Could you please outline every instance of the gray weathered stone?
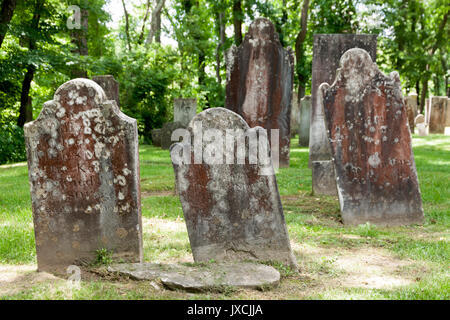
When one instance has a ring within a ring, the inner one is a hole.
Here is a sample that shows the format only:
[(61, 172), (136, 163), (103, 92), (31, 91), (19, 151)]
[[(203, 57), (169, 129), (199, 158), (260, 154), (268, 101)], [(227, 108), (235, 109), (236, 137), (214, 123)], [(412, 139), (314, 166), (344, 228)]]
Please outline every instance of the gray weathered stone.
[(161, 139), (162, 129), (154, 129), (151, 131), (152, 137), (152, 143), (154, 146), (161, 147)]
[(35, 234), (38, 268), (42, 271), (61, 271), (69, 265), (90, 261), (96, 257), (96, 250), (104, 248), (113, 251), (113, 258), (136, 262), (142, 260), (142, 237), (139, 174), (138, 134), (136, 120), (128, 117), (119, 110), (115, 101), (106, 99), (103, 89), (93, 81), (85, 79), (76, 79), (63, 84), (56, 92), (53, 100), (45, 103), (39, 117), (25, 126), (25, 132)]
[[(319, 109), (317, 91), (321, 83), (332, 83), (336, 75), (336, 71), (339, 66), (339, 60), (343, 53), (352, 48), (361, 48), (369, 52), (374, 62), (376, 59), (377, 35), (351, 34), (314, 34), (313, 53), (312, 72), (311, 95), (312, 105), (310, 131), (309, 150), (309, 165), (311, 169), (312, 161), (324, 161), (331, 160), (331, 151), (329, 145), (325, 127), (323, 110)], [(318, 185), (324, 185), (325, 182), (313, 182)], [(333, 185), (329, 185), (330, 190), (336, 189)], [(313, 176), (314, 181), (317, 177)]]
[(120, 107), (119, 88), (119, 84), (114, 78), (112, 75), (103, 75), (99, 76), (95, 76), (91, 79), (101, 86), (105, 93), (108, 100), (112, 100), (116, 101), (118, 107)]
[(429, 133), (444, 134), (446, 125), (447, 111), (447, 107), (448, 103), (447, 102), (448, 98), (444, 96), (434, 96), (429, 99), (428, 108), (427, 108), (429, 113), (425, 115), (429, 128)]
[(197, 105), (197, 100), (195, 99), (180, 98), (178, 99), (174, 99), (174, 122), (179, 122), (185, 127), (187, 127), (192, 118), (196, 115)]
[[(295, 266), (296, 262), (292, 253), (271, 158), (266, 154), (266, 162), (262, 156), (261, 148), (269, 149), (266, 131), (259, 127), (251, 129), (241, 116), (227, 109), (221, 108), (213, 108), (204, 111), (194, 117), (188, 129), (195, 134), (190, 143), (185, 142), (172, 145), (171, 153), (179, 193), (195, 262), (203, 262), (213, 259), (217, 261), (256, 260), (272, 260)], [(241, 140), (230, 143), (227, 137), (227, 130), (241, 130), (242, 134), (259, 136), (259, 146), (250, 146)], [(218, 140), (217, 144), (224, 152), (217, 149), (214, 153), (217, 157), (214, 161), (207, 160), (207, 156), (213, 153), (209, 139), (198, 140), (200, 136), (205, 136), (212, 129), (222, 136), (222, 141)], [(187, 159), (198, 159), (193, 164), (175, 162), (181, 150), (185, 150)], [(249, 154), (256, 155), (257, 151), (258, 164), (250, 164), (251, 158)], [(238, 162), (240, 151), (245, 151), (243, 161)]]
[(119, 264), (108, 267), (108, 272), (115, 273), (138, 280), (149, 280), (147, 281), (160, 280), (167, 287), (171, 289), (180, 289), (192, 292), (222, 290), (226, 287), (237, 287), (251, 289), (271, 288), (278, 285), (280, 280), (280, 275), (278, 271), (272, 267), (260, 264), (245, 262), (238, 263), (215, 263), (195, 266), (191, 266), (176, 264), (170, 264), (166, 265), (146, 263), (126, 264)]
[(185, 126), (180, 122), (169, 122), (164, 124), (162, 128), (160, 133), (161, 137), (161, 148), (164, 149), (169, 149), (170, 147), (175, 141), (172, 141), (172, 133), (177, 129), (183, 128), (187, 127)]
[(291, 121), (290, 126), (291, 134), (291, 138), (295, 137), (295, 135), (299, 134), (300, 126), (300, 105), (298, 101), (298, 95), (295, 91), (292, 94), (291, 112), (290, 121)]
[[(243, 42), (237, 49), (234, 45), (226, 54), (227, 74), (226, 97), (225, 106), (243, 117), (250, 127), (260, 126), (268, 130), (269, 138), (271, 142), (271, 129), (279, 130), (279, 167), (289, 167), (290, 139), (290, 122), (292, 95), (294, 62), (293, 54), (290, 48), (286, 50), (282, 47), (274, 26), (271, 21), (265, 18), (258, 18), (251, 24)], [(278, 152), (277, 147), (271, 144), (273, 153)]]
[(415, 118), (417, 115), (417, 94), (410, 94), (406, 97), (405, 98), (405, 102), (407, 110), (408, 117), (408, 121), (411, 133), (412, 134), (414, 133), (415, 125)]
[(337, 186), (343, 220), (345, 224), (360, 224), (368, 222), (387, 226), (422, 223), (423, 217), (422, 202), (412, 148), (406, 108), (401, 90), (398, 72), (393, 72), (388, 76), (384, 75), (372, 61), (369, 54), (364, 50), (355, 48), (347, 51), (341, 58), (340, 68), (335, 81), (331, 87), (327, 83), (322, 84), (319, 90), (325, 113), (330, 145), (337, 178)]
[(318, 195), (326, 195), (333, 196), (337, 195), (334, 166), (332, 160), (325, 161), (313, 161), (312, 166), (312, 176), (316, 179), (312, 179), (312, 183), (313, 194)]
[(424, 115), (420, 114), (416, 116), (415, 121), (415, 126), (417, 127), (419, 136), (427, 136), (428, 134), (428, 125), (425, 121), (425, 119)]
[(299, 141), (299, 145), (302, 146), (309, 146), (310, 127), (311, 107), (311, 96), (306, 96), (301, 99), (300, 110), (300, 118)]

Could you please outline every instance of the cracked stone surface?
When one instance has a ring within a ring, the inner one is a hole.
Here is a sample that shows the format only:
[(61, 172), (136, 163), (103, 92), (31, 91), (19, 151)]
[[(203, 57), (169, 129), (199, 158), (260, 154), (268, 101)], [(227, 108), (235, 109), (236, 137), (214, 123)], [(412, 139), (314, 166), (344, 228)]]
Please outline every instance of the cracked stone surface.
[[(193, 118), (188, 128), (190, 132), (195, 134), (191, 141), (174, 144), (171, 148), (171, 156), (173, 161), (177, 186), (187, 227), (193, 255), (196, 262), (205, 262), (213, 259), (217, 261), (272, 260), (296, 267), (296, 262), (292, 253), (277, 185), (276, 178), (268, 152), (269, 147), (265, 131), (260, 127), (250, 128), (241, 116), (227, 109), (221, 108), (213, 108), (204, 111)], [(221, 134), (223, 141), (219, 144), (224, 152), (211, 149), (211, 145), (205, 137), (208, 129), (212, 129)], [(238, 139), (245, 139), (244, 134), (259, 136), (259, 146), (252, 146)], [(220, 156), (215, 163), (207, 163), (205, 156), (215, 153)], [(173, 160), (186, 151), (185, 159), (191, 159), (190, 164), (185, 161), (178, 164)], [(250, 164), (250, 155), (258, 155), (257, 164)], [(197, 145), (196, 138), (203, 136), (203, 144)], [(233, 135), (236, 129), (241, 129), (242, 134)], [(239, 154), (243, 154), (245, 158), (239, 163)], [(266, 158), (260, 156), (265, 154), (257, 150), (266, 150)], [(233, 139), (234, 143), (228, 143), (227, 136)], [(203, 155), (203, 161), (195, 161)]]
[[(348, 50), (352, 48), (361, 48), (367, 51), (375, 62), (376, 60), (377, 35), (355, 34), (314, 34), (313, 52), (311, 94), (311, 102), (312, 104), (309, 143), (309, 167), (312, 168), (312, 161), (318, 161), (316, 165), (327, 162), (320, 162), (331, 160), (331, 151), (329, 145), (324, 119), (323, 109), (319, 106), (317, 93), (319, 86), (323, 83), (327, 83), (331, 84), (334, 81), (341, 56)], [(328, 177), (328, 175), (315, 176), (313, 171), (313, 184), (325, 186), (328, 181), (332, 183), (323, 190), (336, 190), (335, 180), (328, 180), (320, 181), (320, 177)], [(316, 172), (323, 172), (327, 168), (322, 168)], [(330, 195), (330, 191), (324, 194)]]
[(139, 171), (138, 137), (136, 120), (128, 117), (120, 111), (115, 101), (107, 99), (102, 88), (93, 81), (86, 79), (77, 79), (64, 83), (55, 93), (54, 100), (45, 103), (39, 116), (36, 120), (25, 125), (25, 137), (26, 143), (38, 266), (39, 271), (50, 271), (64, 269), (69, 265), (92, 261), (96, 256), (96, 250), (103, 248), (113, 251), (113, 257), (132, 262), (139, 262), (142, 258), (142, 238)]
[(380, 225), (390, 226), (422, 223), (423, 217), (422, 201), (412, 147), (406, 107), (401, 91), (399, 76), (396, 71), (387, 76), (381, 72), (365, 50), (356, 48), (349, 50), (342, 56), (338, 73), (333, 85), (322, 84), (319, 89), (319, 96), (325, 116), (329, 139), (337, 180), (337, 186), (343, 220), (345, 224), (357, 225), (368, 222)]
[(280, 280), (280, 274), (277, 270), (270, 266), (260, 264), (245, 262), (239, 262), (237, 263), (218, 263), (192, 266), (177, 264), (158, 264), (146, 263), (124, 264), (118, 264), (108, 267), (108, 272), (130, 277), (136, 280), (160, 280), (167, 287), (171, 289), (180, 289), (188, 291), (200, 291), (223, 290), (224, 287), (238, 287), (252, 289), (256, 289), (273, 287), (278, 285)]
[(270, 20), (265, 18), (258, 18), (251, 24), (243, 42), (239, 47), (232, 46), (226, 55), (227, 74), (226, 97), (225, 106), (243, 117), (250, 127), (260, 126), (268, 130), (269, 138), (271, 142), (271, 134), (270, 129), (279, 129), (279, 159), (280, 167), (289, 167), (290, 137), (291, 133), (290, 126), (294, 63), (293, 53), (290, 48), (286, 49), (282, 47), (274, 26)]

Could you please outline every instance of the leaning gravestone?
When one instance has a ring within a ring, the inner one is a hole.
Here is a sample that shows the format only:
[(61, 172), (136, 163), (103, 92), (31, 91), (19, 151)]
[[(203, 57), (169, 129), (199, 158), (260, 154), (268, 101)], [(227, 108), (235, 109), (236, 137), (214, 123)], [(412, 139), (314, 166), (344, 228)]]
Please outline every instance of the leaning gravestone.
[(118, 107), (120, 107), (119, 90), (119, 84), (114, 78), (112, 75), (104, 75), (100, 76), (95, 76), (91, 79), (101, 86), (104, 91), (108, 100), (112, 100), (116, 101)]
[(169, 122), (164, 124), (159, 134), (160, 134), (161, 143), (160, 144), (161, 148), (166, 150), (170, 149), (170, 146), (176, 141), (172, 141), (172, 134), (175, 130), (187, 127), (180, 122)]
[(345, 224), (357, 225), (368, 222), (376, 224), (389, 226), (422, 223), (423, 213), (421, 196), (412, 148), (405, 103), (402, 95), (398, 72), (392, 72), (388, 77), (381, 72), (365, 50), (355, 48), (347, 51), (341, 58), (340, 67), (336, 80), (331, 87), (325, 83), (319, 88), (323, 103), (332, 155), (337, 179), (337, 185), (342, 215)]
[(424, 115), (420, 114), (416, 116), (415, 121), (415, 126), (417, 127), (419, 136), (427, 136), (428, 134), (428, 126), (426, 122), (425, 123), (425, 119)]
[(311, 107), (311, 96), (306, 96), (301, 99), (300, 106), (300, 120), (299, 141), (299, 145), (302, 146), (309, 146), (310, 127)]
[(105, 249), (112, 251), (114, 259), (138, 262), (142, 260), (142, 236), (140, 198), (138, 137), (136, 120), (128, 117), (119, 110), (115, 101), (107, 100), (104, 92), (100, 86), (91, 80), (83, 79), (76, 79), (63, 84), (56, 92), (53, 100), (46, 103), (37, 119), (25, 125), (25, 132), (38, 266), (39, 271), (63, 271), (67, 266), (92, 261), (96, 256), (96, 250)]
[(183, 126), (187, 127), (192, 118), (195, 116), (197, 108), (197, 101), (198, 100), (194, 99), (178, 98), (180, 99), (174, 99), (174, 122), (180, 122)]
[[(226, 53), (227, 66), (226, 107), (242, 116), (250, 127), (260, 126), (268, 130), (269, 137), (271, 142), (272, 154), (279, 154), (279, 167), (289, 167), (290, 139), (290, 123), (294, 62), (291, 48), (285, 50), (281, 45), (274, 26), (271, 21), (265, 18), (258, 18), (251, 24), (243, 42), (238, 48), (234, 46)], [(278, 147), (272, 143), (272, 129), (278, 130)]]
[(291, 112), (290, 121), (291, 138), (295, 137), (295, 135), (299, 134), (300, 126), (300, 105), (298, 101), (298, 94), (295, 92), (293, 92), (292, 95)]
[(411, 133), (412, 134), (414, 133), (415, 125), (415, 118), (417, 114), (417, 94), (411, 94), (406, 97), (405, 96), (405, 100), (407, 111), (408, 117), (408, 121)]
[[(187, 227), (194, 260), (198, 262), (214, 260), (219, 261), (274, 260), (296, 267), (296, 262), (292, 253), (271, 158), (269, 154), (269, 147), (266, 131), (260, 127), (250, 128), (243, 118), (228, 109), (220, 108), (211, 108), (195, 116), (188, 127), (193, 137), (190, 141), (188, 137), (184, 137), (183, 142), (175, 144), (171, 147), (171, 155), (174, 166), (176, 181)], [(250, 139), (247, 145), (245, 136), (259, 139)]]
[(426, 114), (428, 120), (429, 130), (430, 133), (444, 134), (446, 125), (447, 102), (447, 97), (434, 96), (429, 99), (428, 109), (429, 113), (428, 118)]
[[(377, 35), (353, 34), (315, 34), (313, 46), (312, 79), (311, 88), (312, 104), (309, 147), (310, 151), (309, 165), (312, 170), (312, 176), (313, 184), (324, 186), (323, 190), (325, 195), (336, 195), (336, 188), (334, 179), (330, 180), (327, 175), (323, 175), (325, 168), (319, 168), (322, 164), (329, 168), (331, 166), (324, 161), (331, 161), (331, 152), (328, 141), (325, 127), (323, 110), (320, 109), (318, 101), (317, 91), (321, 83), (332, 83), (336, 76), (336, 71), (339, 66), (339, 60), (343, 53), (352, 48), (361, 48), (367, 51), (371, 56), (373, 61), (376, 61)], [(321, 177), (327, 177), (326, 181), (315, 181)], [(317, 165), (312, 165), (312, 161), (320, 161)], [(327, 181), (331, 181), (333, 185), (326, 186)]]

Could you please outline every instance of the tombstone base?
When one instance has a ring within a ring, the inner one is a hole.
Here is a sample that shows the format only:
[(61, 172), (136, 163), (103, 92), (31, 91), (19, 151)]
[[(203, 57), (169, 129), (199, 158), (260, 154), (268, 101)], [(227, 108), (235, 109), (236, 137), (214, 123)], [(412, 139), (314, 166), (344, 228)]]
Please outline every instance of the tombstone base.
[(330, 159), (329, 161), (312, 161), (312, 187), (314, 195), (322, 195), (337, 196), (337, 192), (335, 174), (333, 163)]

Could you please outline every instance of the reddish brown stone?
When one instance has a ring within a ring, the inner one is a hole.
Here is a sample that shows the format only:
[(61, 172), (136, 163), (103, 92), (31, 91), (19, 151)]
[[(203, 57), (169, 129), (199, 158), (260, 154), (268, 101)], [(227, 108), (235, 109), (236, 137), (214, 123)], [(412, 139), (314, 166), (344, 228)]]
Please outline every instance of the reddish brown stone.
[[(189, 129), (194, 135), (189, 142), (184, 138), (183, 142), (172, 145), (171, 154), (175, 172), (177, 186), (187, 226), (191, 246), (195, 262), (213, 260), (219, 261), (258, 260), (270, 260), (277, 261), (296, 267), (295, 259), (292, 254), (274, 171), (270, 161), (265, 165), (260, 162), (251, 165), (249, 154), (259, 148), (251, 148), (248, 144), (234, 140), (231, 144), (227, 138), (227, 130), (239, 130), (248, 136), (257, 135), (267, 151), (269, 147), (265, 130), (260, 127), (250, 129), (242, 117), (231, 111), (223, 108), (211, 108), (193, 117)], [(218, 145), (222, 147), (222, 152), (216, 153), (221, 157), (217, 163), (208, 162), (205, 157), (209, 144), (207, 135), (208, 129), (215, 129), (221, 136)], [(244, 161), (239, 162), (237, 152), (242, 146), (246, 155)], [(184, 163), (177, 163), (177, 157), (186, 152)], [(234, 156), (232, 161), (227, 160), (227, 154)], [(203, 160), (195, 161), (199, 154), (203, 156)]]
[(91, 80), (83, 79), (76, 79), (63, 84), (56, 92), (53, 100), (45, 103), (41, 113), (35, 121), (26, 124), (25, 131), (37, 254), (38, 268), (45, 271), (64, 270), (69, 265), (92, 261), (96, 256), (96, 250), (104, 248), (112, 251), (115, 259), (139, 262), (142, 258), (142, 233), (140, 204), (138, 142), (137, 125), (136, 121), (120, 112), (115, 102), (107, 99), (101, 87)]
[[(313, 191), (317, 194), (335, 195), (336, 188), (334, 180), (330, 179), (328, 174), (322, 174), (326, 168), (320, 168), (321, 163), (329, 167), (326, 161), (331, 161), (331, 153), (327, 137), (325, 126), (323, 110), (319, 108), (317, 92), (320, 85), (325, 82), (331, 84), (334, 80), (336, 76), (336, 71), (339, 66), (339, 61), (343, 53), (352, 48), (361, 48), (367, 51), (371, 56), (373, 61), (376, 61), (377, 36), (364, 34), (315, 34), (313, 46), (312, 79), (311, 86), (312, 105), (309, 142), (309, 167), (313, 170), (312, 175), (313, 185), (319, 185), (323, 187)], [(313, 161), (319, 162), (313, 165)], [(322, 177), (326, 180), (320, 181)], [(319, 175), (314, 174), (319, 172)], [(332, 183), (327, 185), (330, 181)]]
[(270, 129), (279, 129), (279, 163), (281, 167), (289, 167), (290, 129), (291, 103), (292, 96), (294, 60), (291, 48), (285, 50), (281, 45), (274, 26), (270, 20), (263, 18), (258, 18), (251, 24), (243, 42), (238, 48), (233, 46), (227, 53), (227, 68), (226, 107), (242, 116), (251, 128), (260, 126), (268, 130), (270, 140)]
[(112, 75), (104, 75), (100, 76), (95, 76), (93, 77), (93, 81), (94, 81), (101, 86), (104, 91), (106, 95), (107, 99), (116, 101), (118, 107), (120, 107), (119, 90), (119, 84), (114, 78)]
[(328, 84), (322, 84), (319, 91), (322, 96), (328, 133), (337, 179), (337, 184), (343, 220), (347, 224), (359, 224), (368, 222), (383, 225), (397, 225), (421, 223), (423, 219), (422, 202), (412, 148), (405, 103), (402, 95), (398, 73), (394, 72), (387, 76), (380, 72), (368, 53), (361, 49), (350, 49), (342, 56), (337, 77), (331, 88)]

